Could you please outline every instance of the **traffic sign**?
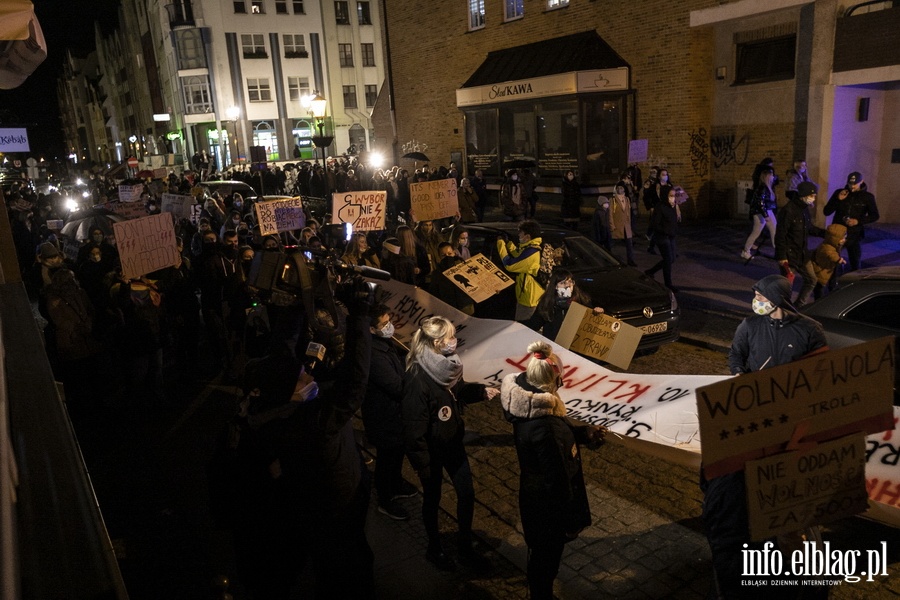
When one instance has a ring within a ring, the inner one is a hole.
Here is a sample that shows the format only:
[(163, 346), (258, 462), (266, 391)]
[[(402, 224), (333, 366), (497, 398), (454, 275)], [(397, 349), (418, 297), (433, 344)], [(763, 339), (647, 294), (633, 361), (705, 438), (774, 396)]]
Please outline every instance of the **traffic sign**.
[(127, 161), (127, 165), (131, 168), (137, 168), (139, 164), (139, 162), (137, 158), (133, 157), (129, 157)]

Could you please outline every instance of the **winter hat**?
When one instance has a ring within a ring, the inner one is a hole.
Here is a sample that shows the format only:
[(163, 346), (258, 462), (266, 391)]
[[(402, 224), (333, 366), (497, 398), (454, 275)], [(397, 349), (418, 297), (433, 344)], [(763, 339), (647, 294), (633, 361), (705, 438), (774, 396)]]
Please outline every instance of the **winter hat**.
[(847, 183), (851, 185), (859, 183), (863, 181), (863, 178), (860, 172), (853, 171), (848, 176)]
[(814, 183), (804, 181), (800, 183), (797, 187), (797, 193), (800, 198), (806, 197), (817, 193), (817, 188)]
[(789, 310), (796, 311), (790, 300), (792, 292), (791, 285), (788, 279), (780, 275), (773, 274), (765, 277), (758, 281), (752, 288), (778, 307)]
[(45, 242), (40, 245), (39, 250), (39, 255), (40, 259), (48, 259), (56, 257), (60, 254), (58, 249), (51, 242)]

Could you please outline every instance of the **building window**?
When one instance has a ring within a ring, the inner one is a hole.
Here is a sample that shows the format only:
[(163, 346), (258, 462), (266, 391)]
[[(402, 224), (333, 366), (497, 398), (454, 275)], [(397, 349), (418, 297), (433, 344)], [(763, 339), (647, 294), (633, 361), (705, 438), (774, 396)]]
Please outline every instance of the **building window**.
[(361, 45), (362, 63), (364, 67), (374, 67), (375, 65), (374, 44), (370, 43), (363, 43)]
[(265, 38), (264, 34), (241, 34), (241, 40), (243, 57), (248, 59), (255, 58), (266, 58), (268, 57), (265, 46)]
[(485, 4), (484, 0), (468, 0), (469, 6), (469, 30), (474, 30), (484, 28), (485, 24)]
[(337, 24), (349, 25), (350, 23), (348, 2), (344, 0), (339, 0), (334, 3), (336, 19)]
[(370, 3), (366, 1), (367, 2), (357, 2), (358, 21), (360, 25), (371, 25)]
[(185, 105), (185, 109), (188, 114), (199, 114), (212, 112), (212, 108), (210, 92), (208, 80), (205, 76), (194, 76), (182, 79), (182, 85)]
[(310, 94), (309, 78), (305, 77), (288, 77), (288, 81), (289, 101), (299, 101)]
[(505, 20), (508, 21), (522, 18), (524, 14), (524, 0), (505, 0)]
[(570, 0), (548, 0), (547, 6), (548, 10), (550, 10), (568, 6)]
[(173, 31), (176, 40), (177, 58), (178, 69), (182, 70), (200, 68), (205, 68), (206, 64), (203, 44), (199, 28), (190, 28), (186, 29), (178, 29)]
[(344, 109), (354, 109), (358, 108), (357, 100), (356, 87), (355, 85), (344, 85), (343, 88), (343, 93)]
[(737, 44), (736, 53), (735, 84), (751, 84), (765, 82), (794, 79), (795, 75), (796, 41), (796, 34), (778, 38), (762, 40), (756, 40)]
[(278, 139), (274, 123), (270, 121), (253, 122), (252, 146), (264, 147), (267, 160), (274, 161), (280, 159)]
[(304, 36), (301, 34), (284, 34), (283, 38), (284, 54), (285, 58), (308, 58), (308, 53), (306, 50)]
[(267, 78), (248, 78), (247, 82), (248, 86), (248, 98), (250, 102), (264, 102), (271, 101), (271, 91), (269, 81)]
[(293, 10), (294, 14), (305, 14), (303, 0), (293, 0), (292, 5), (293, 3)]
[(246, 4), (244, 0), (236, 0), (233, 2), (234, 12), (236, 14), (246, 14)]
[(287, 4), (287, 0), (276, 0), (275, 2), (276, 14), (288, 14)]
[(352, 44), (339, 44), (339, 62), (341, 67), (354, 67), (353, 61)]
[(365, 97), (366, 107), (370, 108), (374, 107), (377, 97), (377, 85), (365, 85)]
[(251, 0), (251, 14), (265, 14), (264, 7), (262, 0)]

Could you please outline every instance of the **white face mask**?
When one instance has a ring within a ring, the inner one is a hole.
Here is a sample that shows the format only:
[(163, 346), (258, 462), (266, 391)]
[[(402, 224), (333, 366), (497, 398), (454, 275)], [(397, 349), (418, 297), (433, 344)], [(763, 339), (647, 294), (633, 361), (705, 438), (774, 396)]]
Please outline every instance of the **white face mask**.
[(511, 178), (512, 181), (516, 181), (518, 180), (518, 176), (514, 175)]
[(763, 301), (754, 298), (752, 302), (752, 308), (753, 312), (759, 315), (764, 316), (771, 314), (777, 307), (771, 302), (767, 300)]
[(810, 206), (814, 204), (816, 200), (816, 196), (809, 196), (802, 199), (806, 205)]
[(454, 354), (456, 352), (457, 344), (457, 340), (454, 336), (451, 341), (446, 344), (439, 346), (439, 350), (442, 355), (447, 356)]
[(557, 287), (557, 296), (560, 298), (572, 298), (572, 290), (573, 288), (569, 286), (563, 287)]
[(667, 175), (662, 175), (664, 176), (660, 176), (660, 181), (664, 183), (668, 181), (668, 179), (669, 179)]
[(389, 321), (385, 326), (378, 330), (377, 335), (382, 338), (388, 339), (392, 338), (395, 332), (395, 328), (392, 322)]

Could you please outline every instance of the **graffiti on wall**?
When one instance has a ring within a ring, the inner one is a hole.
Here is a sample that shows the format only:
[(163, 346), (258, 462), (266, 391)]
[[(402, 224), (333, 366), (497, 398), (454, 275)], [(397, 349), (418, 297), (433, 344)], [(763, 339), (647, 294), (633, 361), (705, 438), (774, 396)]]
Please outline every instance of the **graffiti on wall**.
[(709, 169), (709, 145), (706, 139), (707, 133), (705, 129), (701, 127), (698, 131), (689, 134), (690, 140), (690, 155), (692, 167), (696, 175), (703, 177), (707, 176)]
[(739, 165), (745, 165), (749, 151), (750, 134), (746, 133), (738, 139), (736, 134), (725, 134), (712, 137), (710, 141), (710, 152), (713, 158), (713, 163), (716, 168), (733, 163)]

